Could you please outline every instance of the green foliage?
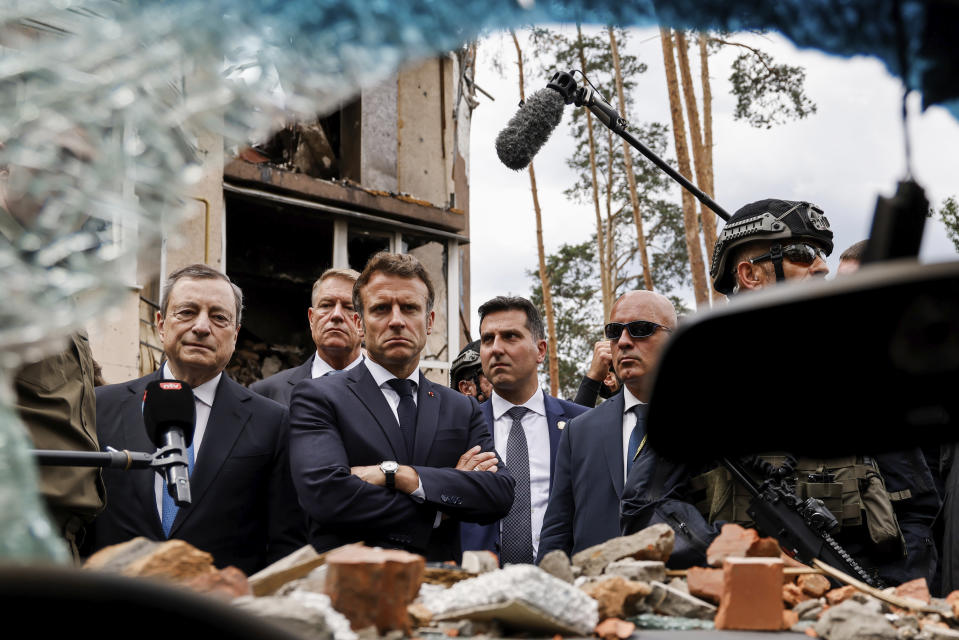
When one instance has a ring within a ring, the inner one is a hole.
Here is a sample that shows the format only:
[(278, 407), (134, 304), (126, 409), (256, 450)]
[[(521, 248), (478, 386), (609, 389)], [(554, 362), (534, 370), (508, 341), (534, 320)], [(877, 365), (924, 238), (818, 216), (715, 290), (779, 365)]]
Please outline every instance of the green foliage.
[(942, 221), (946, 228), (947, 236), (953, 244), (957, 252), (959, 252), (959, 201), (957, 201), (957, 197), (954, 195), (945, 199), (942, 204), (936, 215)]
[(792, 119), (801, 119), (816, 112), (817, 108), (814, 102), (805, 95), (805, 71), (802, 67), (776, 64), (770, 55), (757, 49), (750, 48), (738, 56), (733, 63), (730, 78), (733, 94), (738, 98), (734, 118), (746, 120), (751, 126), (767, 129)]

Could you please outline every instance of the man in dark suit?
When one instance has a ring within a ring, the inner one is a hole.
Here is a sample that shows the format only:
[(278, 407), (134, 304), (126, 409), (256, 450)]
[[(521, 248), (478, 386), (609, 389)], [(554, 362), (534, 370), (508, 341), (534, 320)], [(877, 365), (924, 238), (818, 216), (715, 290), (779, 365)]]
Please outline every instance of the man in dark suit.
[(90, 552), (141, 535), (153, 540), (182, 539), (213, 555), (218, 567), (234, 565), (250, 575), (305, 544), (305, 519), (297, 504), (289, 469), (287, 408), (249, 391), (222, 373), (233, 352), (241, 320), (242, 292), (223, 274), (205, 265), (192, 265), (170, 274), (163, 291), (157, 325), (167, 359), (159, 371), (133, 381), (97, 388), (97, 433), (100, 445), (136, 451), (151, 451), (155, 448), (146, 436), (142, 414), (142, 400), (145, 387), (151, 380), (179, 379), (193, 387), (196, 409), (196, 429), (188, 457), (193, 459), (190, 476), (192, 503), (178, 509), (167, 493), (163, 477), (151, 470), (105, 470), (103, 475), (107, 491), (107, 507), (91, 527)]
[(669, 334), (676, 326), (676, 314), (672, 304), (662, 295), (648, 291), (631, 291), (623, 295), (614, 304), (604, 333), (610, 341), (614, 371), (623, 384), (624, 390), (589, 412), (572, 420), (562, 434), (555, 467), (555, 479), (552, 486), (537, 559), (556, 548), (572, 554), (620, 535), (620, 502), (627, 473), (644, 448), (645, 436), (643, 425), (652, 382), (651, 374)]
[(379, 253), (372, 257), (354, 286), (354, 305), (362, 320), (368, 354), (364, 362), (349, 372), (322, 380), (305, 380), (295, 388), (291, 404), (291, 462), (294, 481), (301, 504), (311, 520), (310, 541), (319, 552), (353, 541), (422, 553), (431, 561), (460, 558), (459, 521), (488, 523), (503, 517), (512, 505), (514, 480), (494, 456), (479, 458), (479, 454), (493, 452), (493, 443), (478, 405), (473, 400), (446, 387), (430, 382), (418, 369), (420, 355), (433, 324), (433, 288), (425, 268), (410, 255)]
[(506, 456), (507, 466), (517, 482), (514, 503), (507, 517), (498, 523), (485, 526), (464, 524), (462, 528), (463, 549), (486, 549), (499, 553), (502, 563), (533, 563), (538, 548), (561, 434), (569, 420), (588, 410), (584, 407), (548, 395), (539, 387), (538, 368), (545, 359), (547, 349), (542, 319), (537, 309), (528, 299), (501, 295), (479, 306), (480, 326), (480, 360), (493, 389), (490, 400), (480, 406), (498, 450)]
[(308, 318), (311, 334), (316, 350), (303, 364), (281, 372), (250, 385), (250, 389), (288, 407), (293, 389), (300, 381), (330, 375), (334, 372), (352, 369), (361, 361), (362, 332), (356, 321), (352, 299), (352, 288), (359, 274), (353, 269), (326, 269), (313, 286)]

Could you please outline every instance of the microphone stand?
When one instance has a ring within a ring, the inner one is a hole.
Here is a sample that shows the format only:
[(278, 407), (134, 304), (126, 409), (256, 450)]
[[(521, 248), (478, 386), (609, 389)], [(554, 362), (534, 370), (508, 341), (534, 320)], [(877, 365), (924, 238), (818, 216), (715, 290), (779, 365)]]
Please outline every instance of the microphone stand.
[[(188, 461), (184, 451), (180, 447), (166, 446), (157, 449), (154, 453), (136, 452), (125, 450), (119, 451), (109, 446), (105, 452), (89, 452), (54, 450), (32, 450), (36, 462), (42, 466), (66, 466), (112, 468), (126, 471), (132, 469), (152, 469), (162, 475), (167, 468), (177, 464), (187, 465)], [(171, 487), (168, 483), (167, 489), (177, 505), (182, 507), (191, 503), (190, 482), (186, 480)]]
[(566, 103), (586, 107), (607, 127), (626, 141), (721, 218), (725, 221), (729, 220), (730, 214), (716, 202), (663, 160), (626, 129), (627, 123), (613, 107), (597, 92), (590, 86), (579, 87), (571, 73), (556, 72), (546, 87), (556, 90), (563, 96)]

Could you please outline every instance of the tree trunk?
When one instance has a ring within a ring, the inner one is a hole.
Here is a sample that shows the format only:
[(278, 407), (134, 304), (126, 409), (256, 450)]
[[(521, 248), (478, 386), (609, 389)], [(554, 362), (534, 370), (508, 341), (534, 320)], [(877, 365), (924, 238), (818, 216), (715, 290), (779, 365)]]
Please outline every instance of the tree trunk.
[[(635, 177), (632, 161), (632, 149), (627, 141), (623, 140), (624, 159), (630, 194), (630, 200), (634, 221), (637, 231), (638, 244), (643, 272), (644, 285), (647, 290), (653, 290), (654, 286), (649, 261), (639, 202)], [(626, 107), (624, 95), (618, 46), (613, 27), (609, 26), (608, 29), (613, 60), (614, 64), (615, 82), (618, 100), (618, 106), (621, 116), (626, 118)]]
[(613, 134), (611, 130), (607, 130), (607, 153), (606, 224), (606, 263), (609, 274), (609, 284), (611, 300), (615, 300), (618, 280), (618, 272), (615, 249), (615, 217), (612, 210), (613, 188), (613, 159), (614, 147)]
[[(687, 143), (679, 89), (671, 30), (660, 26), (662, 45), (676, 152), (680, 173), (692, 181), (693, 176), (690, 165), (689, 150)], [(709, 307), (709, 288), (704, 265), (694, 196), (686, 190), (682, 188), (682, 203), (686, 244), (688, 253), (697, 309)]]
[[(683, 91), (689, 123), (689, 131), (692, 144), (693, 158), (697, 186), (712, 198), (711, 176), (707, 177), (706, 161), (705, 157), (706, 153), (690, 68), (688, 53), (688, 44), (685, 33), (678, 29), (675, 34), (677, 54)], [(710, 261), (715, 243), (716, 235), (716, 214), (705, 205), (700, 202), (700, 220), (705, 241), (705, 260)], [(709, 286), (709, 291), (714, 302), (721, 299), (722, 295)]]
[[(533, 163), (531, 162), (528, 170), (535, 216), (536, 234), (540, 277), (547, 323), (548, 367), (548, 372), (550, 383), (550, 394), (555, 397), (559, 392), (559, 376), (557, 338), (550, 282), (546, 267), (545, 253), (542, 228), (542, 216), (540, 207)], [(515, 32), (511, 31), (512, 38), (516, 49), (519, 73), (519, 91), (521, 100), (525, 100), (524, 81), (524, 74), (522, 52)]]
[[(593, 196), (596, 223), (599, 267), (601, 279), (601, 288), (603, 311), (603, 323), (607, 322), (612, 304), (611, 282), (608, 266), (606, 262), (606, 250), (604, 238), (604, 228), (600, 210), (595, 148), (595, 140), (592, 123), (592, 113), (585, 111), (586, 117)], [(581, 29), (581, 25), (577, 25), (577, 45), (581, 69), (587, 69), (586, 61)]]

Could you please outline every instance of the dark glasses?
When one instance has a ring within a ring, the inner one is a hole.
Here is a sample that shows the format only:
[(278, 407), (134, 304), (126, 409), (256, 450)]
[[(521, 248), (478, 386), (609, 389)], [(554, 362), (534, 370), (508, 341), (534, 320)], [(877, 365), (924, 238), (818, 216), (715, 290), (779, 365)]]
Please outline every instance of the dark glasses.
[(650, 336), (655, 332), (657, 328), (667, 332), (672, 332), (671, 328), (649, 321), (638, 320), (627, 323), (622, 323), (612, 322), (605, 325), (604, 330), (606, 338), (613, 340), (618, 340), (621, 336), (625, 328), (631, 338), (646, 338)]
[[(827, 256), (823, 250), (813, 245), (806, 243), (794, 243), (780, 247), (782, 257), (792, 262), (802, 266), (808, 266), (813, 264), (817, 257), (821, 257), (825, 262)], [(777, 245), (774, 245), (771, 251), (756, 257), (750, 260), (751, 263), (755, 263), (773, 259)]]

